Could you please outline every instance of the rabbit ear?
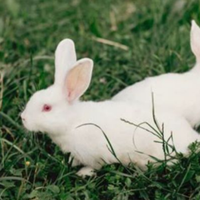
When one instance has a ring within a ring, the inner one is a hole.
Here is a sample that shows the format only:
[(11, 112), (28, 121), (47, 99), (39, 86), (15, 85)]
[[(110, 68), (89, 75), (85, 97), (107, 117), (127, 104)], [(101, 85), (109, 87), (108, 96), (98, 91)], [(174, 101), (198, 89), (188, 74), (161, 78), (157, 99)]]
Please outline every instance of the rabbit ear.
[(93, 67), (93, 62), (91, 59), (87, 58), (82, 58), (84, 59), (79, 60), (67, 74), (65, 82), (66, 84), (67, 98), (68, 102), (72, 102), (77, 99), (86, 91), (89, 86), (91, 79)]
[(194, 54), (196, 58), (197, 63), (200, 63), (200, 29), (199, 27), (194, 20), (192, 20), (191, 31), (190, 35), (191, 34), (190, 38), (191, 36), (191, 47), (192, 51)]
[(67, 71), (75, 64), (76, 60), (76, 55), (74, 43), (72, 40), (68, 39), (63, 39), (58, 45), (55, 52), (55, 84), (61, 85), (65, 84), (64, 83)]

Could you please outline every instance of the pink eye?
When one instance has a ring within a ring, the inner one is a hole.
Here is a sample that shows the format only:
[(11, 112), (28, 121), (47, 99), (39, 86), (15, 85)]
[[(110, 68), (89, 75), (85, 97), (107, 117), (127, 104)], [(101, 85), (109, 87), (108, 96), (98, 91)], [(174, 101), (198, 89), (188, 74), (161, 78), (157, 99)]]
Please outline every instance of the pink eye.
[(52, 107), (50, 105), (46, 104), (45, 103), (42, 110), (43, 112), (47, 112), (51, 111)]

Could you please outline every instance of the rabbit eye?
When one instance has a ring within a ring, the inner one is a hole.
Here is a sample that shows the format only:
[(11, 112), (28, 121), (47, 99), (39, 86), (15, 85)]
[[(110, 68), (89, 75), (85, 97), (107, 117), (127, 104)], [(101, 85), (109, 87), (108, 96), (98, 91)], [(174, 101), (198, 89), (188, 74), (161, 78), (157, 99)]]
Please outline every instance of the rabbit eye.
[(42, 111), (44, 112), (48, 112), (51, 111), (52, 107), (50, 105), (46, 104), (44, 104), (43, 107)]

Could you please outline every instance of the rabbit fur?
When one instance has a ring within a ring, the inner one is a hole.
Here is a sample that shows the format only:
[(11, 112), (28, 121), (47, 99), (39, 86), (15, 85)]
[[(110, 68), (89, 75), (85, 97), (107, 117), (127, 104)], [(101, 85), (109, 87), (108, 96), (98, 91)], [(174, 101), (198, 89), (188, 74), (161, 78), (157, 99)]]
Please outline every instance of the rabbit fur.
[(197, 86), (200, 85), (200, 80), (199, 76), (200, 72), (200, 29), (193, 19), (191, 29), (191, 48), (196, 58), (196, 64), (193, 69), (185, 73), (179, 74), (174, 73), (170, 73), (153, 77), (149, 77), (144, 80), (137, 83), (133, 85), (128, 87), (121, 91), (112, 98), (113, 101), (117, 101), (130, 102), (138, 101), (145, 104), (149, 107), (152, 105), (151, 99), (151, 93), (153, 92), (155, 100), (155, 107), (160, 106), (177, 113), (185, 117), (192, 127), (196, 126), (200, 124), (200, 108), (199, 104), (200, 98), (200, 90), (196, 89)]
[[(198, 80), (195, 73), (199, 70), (198, 66), (190, 72), (181, 75), (175, 74), (163, 75), (155, 78), (155, 84), (152, 77), (126, 89), (114, 97), (113, 99), (100, 102), (89, 101), (85, 102), (79, 100), (89, 86), (92, 75), (93, 61), (88, 58), (84, 58), (77, 61), (73, 40), (65, 39), (58, 44), (55, 54), (55, 79), (54, 84), (47, 88), (36, 92), (30, 99), (21, 115), (22, 121), (25, 127), (30, 131), (47, 133), (54, 143), (58, 145), (63, 152), (70, 152), (73, 159), (73, 164), (78, 165), (80, 164), (84, 166), (78, 173), (80, 176), (93, 175), (95, 170), (99, 169), (105, 164), (117, 163), (120, 162), (127, 166), (131, 162), (135, 163), (139, 166), (144, 167), (152, 159), (149, 155), (162, 159), (164, 158), (164, 153), (161, 144), (154, 142), (159, 140), (157, 136), (150, 131), (147, 124), (142, 124), (140, 128), (136, 126), (142, 122), (147, 122), (157, 129), (152, 116), (152, 107), (142, 99), (147, 97), (152, 89), (152, 85), (159, 83), (160, 86), (166, 88), (164, 94), (161, 88), (153, 87), (158, 107), (155, 112), (157, 122), (161, 128), (164, 123), (164, 136), (166, 140), (173, 134), (173, 139), (177, 152), (187, 153), (187, 148), (190, 143), (200, 139), (200, 135), (190, 126), (199, 122), (196, 115), (198, 110), (196, 98), (199, 92), (194, 90)], [(176, 88), (170, 88), (176, 80), (179, 84), (176, 83)], [(193, 22), (192, 30), (198, 30)], [(191, 107), (195, 108), (190, 114), (189, 111)], [(124, 119), (137, 125), (124, 122)], [(139, 98), (133, 93), (140, 94)], [(173, 98), (163, 98), (167, 96)], [(169, 143), (173, 144), (171, 139)], [(167, 91), (168, 88), (173, 90)]]

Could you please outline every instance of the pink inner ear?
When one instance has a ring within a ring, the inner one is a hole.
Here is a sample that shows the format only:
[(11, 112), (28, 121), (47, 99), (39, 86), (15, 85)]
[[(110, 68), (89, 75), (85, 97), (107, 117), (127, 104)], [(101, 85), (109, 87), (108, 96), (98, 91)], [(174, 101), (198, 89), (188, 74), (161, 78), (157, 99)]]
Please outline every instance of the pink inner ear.
[(191, 48), (195, 56), (196, 56), (197, 62), (200, 62), (200, 29), (197, 24), (193, 21), (192, 23), (191, 34)]
[(73, 92), (69, 91), (68, 90), (67, 99), (69, 103), (73, 102), (74, 98)]
[[(67, 86), (67, 92), (68, 90), (67, 94), (68, 102), (70, 102), (70, 103), (74, 101), (76, 99), (80, 97), (82, 93), (82, 88), (79, 88), (77, 85), (74, 89), (73, 87), (69, 88)], [(79, 84), (78, 81), (77, 84)]]
[(92, 67), (91, 61), (88, 61), (86, 58), (85, 60), (81, 60), (81, 62), (77, 63), (77, 65), (72, 68), (68, 73), (66, 78), (66, 82), (67, 96), (68, 102), (72, 102), (77, 99), (85, 92), (89, 85), (91, 77)]
[(76, 72), (75, 75), (71, 69), (67, 76), (67, 82), (66, 80), (67, 88), (67, 97), (69, 102), (72, 102), (75, 98), (76, 94), (75, 94), (77, 86), (78, 80), (78, 76), (75, 76)]

